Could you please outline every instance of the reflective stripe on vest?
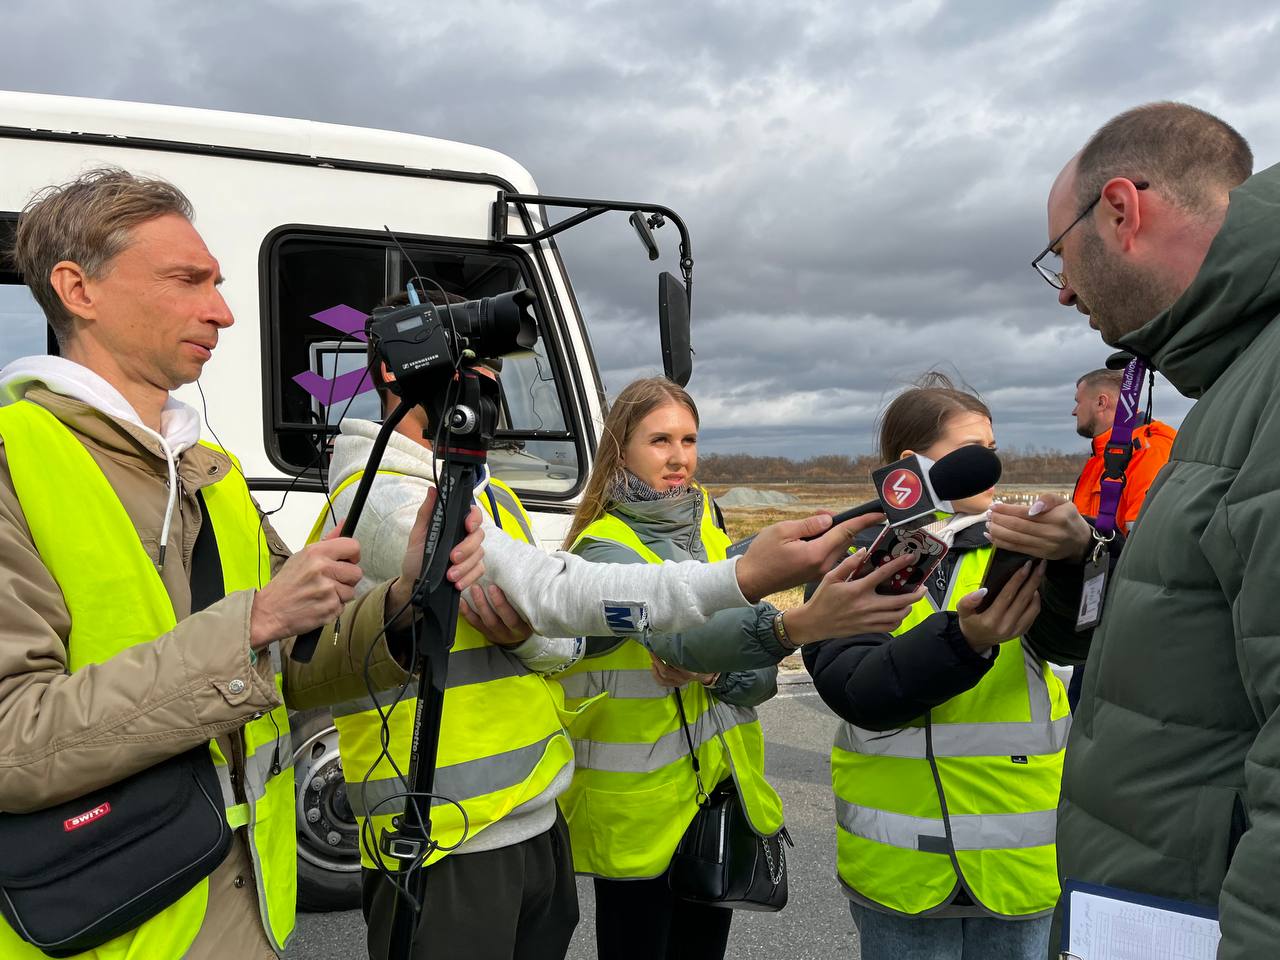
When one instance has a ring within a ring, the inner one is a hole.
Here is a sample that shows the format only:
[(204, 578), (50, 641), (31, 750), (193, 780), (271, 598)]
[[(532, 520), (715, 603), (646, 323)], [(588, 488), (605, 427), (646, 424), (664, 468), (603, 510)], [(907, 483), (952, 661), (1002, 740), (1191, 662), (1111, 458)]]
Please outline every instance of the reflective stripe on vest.
[[(0, 429), (15, 490), (41, 559), (60, 587), (73, 624), (67, 642), (69, 670), (101, 662), (132, 646), (152, 641), (174, 628), (176, 617), (160, 576), (140, 543), (135, 526), (85, 446), (54, 416), (34, 403), (20, 401), (0, 409)], [(236, 797), (226, 763), (215, 741), (209, 742), (231, 826), (247, 826), (264, 931), (279, 954), (294, 928), (296, 891), (296, 829), (287, 709), (282, 706), (242, 727), (246, 754), (243, 802)], [(270, 552), (260, 534), (258, 513), (238, 467), (202, 491), (218, 543), (226, 592), (256, 588), (270, 579)], [(78, 957), (100, 960), (166, 960), (181, 957), (201, 930), (208, 898), (208, 882), (204, 879), (181, 899), (134, 930)], [(0, 921), (0, 957), (42, 958), (44, 954), (20, 940), (8, 925)], [(272, 647), (277, 691), (282, 689), (278, 652)]]
[[(1017, 639), (1001, 645), (992, 668), (975, 687), (936, 707), (917, 722), (891, 731), (870, 731), (842, 722), (837, 731), (832, 756), (832, 774), (836, 803), (838, 872), (842, 882), (856, 895), (903, 914), (922, 915), (947, 904), (961, 883), (978, 906), (999, 917), (1038, 916), (1052, 909), (1059, 895), (1054, 838), (1063, 754), (1071, 721), (1061, 681)], [(959, 599), (978, 588), (992, 552), (986, 548), (964, 552), (955, 570), (943, 608), (954, 610)], [(928, 596), (917, 603), (896, 633), (911, 629), (938, 610)]]
[(947, 826), (949, 821), (952, 842), (957, 851), (980, 851), (994, 849), (1018, 849), (1055, 843), (1056, 809), (1017, 814), (953, 815), (949, 819), (914, 817), (853, 805), (837, 798), (836, 813), (840, 828), (856, 836), (893, 846), (912, 850), (931, 849), (945, 851), (947, 844)]
[[(627, 639), (587, 657), (556, 678), (572, 708), (604, 693), (609, 696), (582, 712), (569, 724), (575, 750), (575, 779), (560, 801), (570, 828), (576, 871), (610, 878), (656, 877), (667, 869), (675, 849), (695, 813), (697, 788), (686, 739), (672, 695), (651, 676), (649, 653), (639, 642)], [(732, 774), (753, 827), (760, 833), (774, 833), (782, 824), (781, 800), (764, 779), (764, 742), (754, 709), (716, 701), (699, 683), (684, 686), (680, 694), (707, 791)], [(607, 514), (587, 526), (574, 546), (588, 539), (624, 546), (650, 564), (663, 562), (620, 518)], [(710, 561), (723, 559), (730, 539), (714, 525), (709, 500), (705, 495), (700, 533)]]
[(495, 513), (490, 502), (490, 512), (497, 524), (508, 533), (513, 533), (504, 523), (504, 518), (514, 519), (521, 533), (519, 538), (530, 544), (536, 544), (531, 522), (523, 506), (512, 490), (491, 475), (484, 491), (485, 499), (492, 497), (500, 509)]
[[(572, 762), (572, 748), (562, 723), (563, 694), (540, 675), (532, 672), (513, 654), (488, 642), (460, 617), (449, 658), (434, 790), (441, 796), (432, 801), (432, 839), (449, 849), (463, 841), (463, 818), (456, 806), (443, 798), (460, 803), (467, 814), (467, 840), (547, 790), (559, 772)], [(405, 784), (382, 755), (380, 711), (386, 716), (391, 756), (399, 770), (407, 774), (417, 692), (416, 682), (400, 697), (398, 689), (360, 698), (333, 708), (349, 802), (360, 826), (362, 865), (372, 868), (379, 837), (404, 810)], [(489, 478), (490, 497), (482, 494), (476, 499), (502, 529), (516, 539), (530, 539), (531, 525), (515, 494), (499, 480)], [(332, 498), (361, 477), (358, 471), (333, 490)], [(327, 508), (313, 528), (317, 537), (330, 520)], [(451, 850), (436, 850), (426, 862), (436, 862)], [(395, 861), (381, 856), (382, 862), (392, 868)]]

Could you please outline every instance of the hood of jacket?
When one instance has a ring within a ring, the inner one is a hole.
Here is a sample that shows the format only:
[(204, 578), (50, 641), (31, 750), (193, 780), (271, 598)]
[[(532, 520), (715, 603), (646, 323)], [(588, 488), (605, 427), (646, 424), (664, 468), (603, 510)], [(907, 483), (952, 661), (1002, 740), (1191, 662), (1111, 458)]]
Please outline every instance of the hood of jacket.
[(1191, 285), (1172, 306), (1135, 331), (1120, 339), (1116, 345), (1148, 360), (1184, 395), (1199, 399), (1280, 311), (1280, 230), (1280, 164), (1257, 173), (1231, 193), (1227, 215)]
[(162, 566), (178, 496), (178, 457), (198, 443), (201, 432), (201, 418), (195, 409), (171, 396), (167, 400), (161, 414), (161, 433), (143, 424), (134, 407), (108, 381), (87, 367), (58, 356), (34, 356), (17, 359), (0, 370), (0, 405), (22, 400), (30, 390), (42, 388), (87, 405), (91, 410), (104, 415), (102, 423), (89, 428), (105, 446), (130, 447), (129, 436), (120, 436), (122, 431), (138, 441), (142, 447), (160, 456), (164, 460), (168, 477), (168, 495), (160, 541), (160, 562)]
[(608, 511), (624, 520), (644, 544), (665, 560), (682, 561), (692, 559), (706, 562), (708, 558), (705, 546), (702, 541), (701, 530), (705, 491), (695, 484), (686, 495), (650, 501), (629, 501), (613, 503)]
[(170, 396), (161, 413), (161, 429), (159, 433), (144, 425), (135, 410), (117, 389), (97, 373), (75, 362), (56, 356), (33, 356), (16, 359), (0, 370), (0, 405), (19, 401), (34, 387), (43, 386), (55, 393), (83, 402), (99, 412), (134, 426), (145, 435), (159, 439), (175, 456), (199, 441), (201, 431), (200, 415), (193, 407)]

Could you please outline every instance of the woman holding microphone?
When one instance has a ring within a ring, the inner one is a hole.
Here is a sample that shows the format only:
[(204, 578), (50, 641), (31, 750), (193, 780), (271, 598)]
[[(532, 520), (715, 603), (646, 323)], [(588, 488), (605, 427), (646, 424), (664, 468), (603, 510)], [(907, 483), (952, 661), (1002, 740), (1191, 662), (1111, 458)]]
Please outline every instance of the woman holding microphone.
[[(954, 502), (955, 511), (924, 527), (949, 549), (926, 579), (928, 595), (916, 601), (908, 618), (894, 630), (865, 632), (805, 649), (804, 659), (822, 698), (841, 719), (832, 756), (832, 778), (836, 801), (838, 874), (859, 931), (863, 960), (968, 960), (975, 957), (1039, 960), (1047, 955), (1050, 917), (1059, 895), (1054, 838), (1063, 755), (1070, 719), (1064, 687), (1025, 636), (1038, 615), (1044, 562), (1027, 556), (1003, 586), (982, 587), (994, 551), (987, 531), (993, 495), (989, 492)], [(968, 443), (995, 448), (990, 411), (981, 400), (935, 372), (893, 400), (880, 418), (879, 448), (885, 463), (915, 452), (935, 460)], [(1072, 538), (1089, 536), (1078, 514), (1062, 522)], [(1024, 543), (1044, 556), (1044, 543)]]
[[(568, 725), (575, 744), (575, 775), (560, 801), (570, 828), (576, 871), (595, 877), (597, 948), (602, 960), (694, 957), (711, 960), (724, 956), (732, 911), (676, 899), (668, 887), (667, 873), (674, 851), (697, 811), (700, 789), (711, 794), (719, 785), (735, 786), (755, 832), (773, 835), (782, 825), (781, 801), (763, 777), (763, 739), (753, 707), (775, 693), (776, 662), (795, 648), (824, 637), (895, 628), (917, 597), (878, 597), (873, 589), (904, 565), (893, 563), (858, 582), (845, 582), (860, 558), (850, 557), (827, 576), (808, 604), (782, 615), (768, 603), (718, 614), (700, 628), (675, 636), (648, 635), (643, 642), (615, 637), (589, 638), (586, 657), (559, 677), (569, 710), (582, 710)], [(693, 399), (671, 380), (652, 378), (633, 382), (617, 397), (606, 420), (600, 449), (565, 547), (589, 561), (627, 563), (722, 559), (730, 540), (715, 522), (709, 495), (695, 482), (699, 419)], [(660, 661), (705, 672), (674, 690), (667, 684), (683, 680)], [(737, 670), (721, 670), (717, 663), (733, 664)]]

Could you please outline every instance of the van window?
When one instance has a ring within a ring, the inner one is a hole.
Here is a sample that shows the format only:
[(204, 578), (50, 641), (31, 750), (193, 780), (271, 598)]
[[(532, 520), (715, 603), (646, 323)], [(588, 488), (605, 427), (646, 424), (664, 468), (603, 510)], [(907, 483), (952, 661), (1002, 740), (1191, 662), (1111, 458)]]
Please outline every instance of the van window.
[(43, 313), (15, 268), (10, 258), (17, 218), (17, 213), (0, 213), (0, 367), (19, 357), (49, 353), (49, 330)]
[[(488, 246), (399, 238), (413, 265), (387, 236), (287, 227), (269, 237), (265, 249), (268, 268), (263, 290), (268, 384), (267, 448), (277, 466), (290, 473), (319, 470), (342, 417), (381, 420), (379, 401), (366, 373), (365, 319), (390, 292), (403, 291), (410, 278), (418, 274), (438, 282), (448, 294), (471, 300), (529, 286), (528, 265), (519, 255)], [(504, 359), (500, 380), (503, 400), (499, 429), (489, 460), (493, 473), (518, 490), (542, 498), (565, 498), (578, 487), (580, 455), (578, 433), (565, 413), (562, 361), (554, 340), (548, 336), (547, 313), (535, 304), (540, 336), (533, 352)]]

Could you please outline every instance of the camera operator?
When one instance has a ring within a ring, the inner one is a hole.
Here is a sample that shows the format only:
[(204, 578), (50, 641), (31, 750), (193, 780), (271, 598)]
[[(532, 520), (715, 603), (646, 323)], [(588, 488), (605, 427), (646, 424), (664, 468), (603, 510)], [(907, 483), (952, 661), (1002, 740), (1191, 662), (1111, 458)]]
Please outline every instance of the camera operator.
[[(534, 547), (530, 522), (515, 493), (493, 476), (475, 496), (485, 510), (487, 590), (473, 586), (452, 646), (443, 710), (435, 791), (464, 805), (467, 819), (465, 834), (461, 812), (450, 804), (437, 804), (432, 811), (433, 839), (446, 847), (428, 861), (427, 902), (415, 940), (415, 956), (470, 956), (479, 960), (563, 956), (578, 920), (578, 904), (566, 825), (556, 801), (573, 777), (572, 744), (562, 729), (561, 698), (542, 677), (563, 670), (582, 655), (581, 634), (641, 634), (694, 627), (721, 609), (747, 607), (746, 600), (796, 581), (818, 556), (833, 558), (832, 550), (877, 518), (856, 520), (810, 544), (793, 538), (813, 534), (827, 521), (814, 518), (773, 528), (736, 564), (598, 564), (562, 552), (551, 556)], [(438, 470), (427, 415), (420, 406), (407, 414), (392, 434), (357, 529), (371, 577), (394, 564), (410, 527), (413, 503), (420, 502)], [(379, 761), (381, 717), (366, 695), (334, 710), (350, 801), (369, 841), (390, 825), (394, 806), (373, 806), (404, 789), (388, 763)], [(369, 421), (345, 420), (334, 448), (329, 480), (335, 507), (321, 516), (315, 535), (345, 513), (365, 468), (379, 427)], [(370, 955), (385, 957), (394, 891), (376, 869), (375, 851), (361, 844)], [(368, 367), (386, 416), (396, 402), (387, 385), (390, 374), (371, 343)], [(390, 748), (398, 767), (405, 769), (410, 755), (409, 730), (397, 726)], [(753, 586), (763, 556), (768, 556), (772, 583)], [(496, 379), (502, 361), (486, 360), (476, 366), (479, 374)], [(397, 293), (382, 305), (403, 306), (408, 297)], [(786, 654), (779, 646), (770, 664)], [(412, 702), (397, 707), (412, 715)], [(530, 622), (551, 637), (534, 634)]]
[[(406, 609), (423, 553), (430, 502), (420, 508), (402, 560), (389, 581), (353, 600), (361, 548), (353, 538), (330, 537), (291, 556), (253, 502), (237, 463), (222, 449), (200, 443), (201, 416), (169, 391), (196, 380), (233, 317), (219, 292), (220, 267), (193, 226), (191, 204), (175, 185), (102, 168), (38, 195), (18, 219), (15, 259), (58, 340), (61, 356), (18, 359), (0, 374), (0, 536), (0, 608), (0, 806), (8, 826), (26, 829), (35, 821), (18, 819), (122, 782), (188, 751), (216, 767), (231, 834), (230, 852), (190, 891), (156, 903), (157, 914), (81, 956), (161, 960), (278, 956), (294, 928), (296, 867), (292, 756), (285, 700), (303, 706), (353, 697), (365, 681), (352, 667), (370, 654), (375, 682), (389, 686), (405, 677), (394, 656), (408, 619), (401, 615), (383, 641), (384, 622)], [(455, 583), (463, 589), (482, 572), (478, 511), (472, 511), (469, 538), (453, 553)], [(341, 629), (327, 628), (316, 658), (306, 669), (287, 660), (294, 635), (331, 623), (341, 612)], [(0, 954), (8, 959), (45, 956), (0, 920)], [(167, 851), (148, 848), (146, 830), (119, 876), (120, 883)], [(99, 809), (94, 842), (110, 841), (129, 811)], [(83, 902), (69, 892), (61, 903)]]

